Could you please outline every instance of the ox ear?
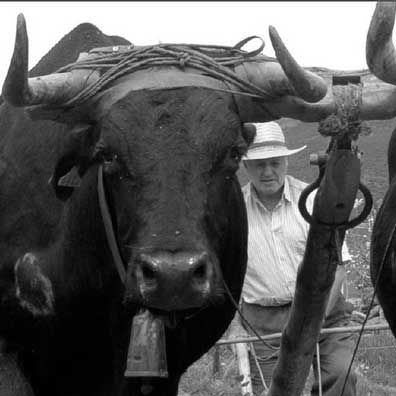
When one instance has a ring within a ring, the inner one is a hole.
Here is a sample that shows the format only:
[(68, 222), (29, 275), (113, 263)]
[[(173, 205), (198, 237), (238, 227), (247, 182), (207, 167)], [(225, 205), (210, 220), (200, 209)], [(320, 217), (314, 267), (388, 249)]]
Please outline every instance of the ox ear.
[(56, 166), (52, 177), (49, 182), (53, 187), (55, 191), (57, 198), (62, 200), (66, 200), (70, 197), (73, 192), (75, 187), (78, 187), (80, 183), (80, 179), (79, 170), (75, 164), (78, 162), (78, 158), (72, 155), (61, 158), (58, 162)]
[(256, 135), (256, 128), (254, 124), (252, 123), (244, 123), (242, 126), (242, 135), (248, 146), (250, 146), (254, 139)]
[(55, 167), (54, 172), (49, 182), (53, 186), (57, 198), (64, 200), (68, 199), (71, 195), (76, 187), (79, 187), (81, 178), (87, 168), (92, 155), (93, 148), (95, 143), (93, 129), (92, 125), (84, 124), (80, 124), (75, 126), (70, 133), (70, 139)]

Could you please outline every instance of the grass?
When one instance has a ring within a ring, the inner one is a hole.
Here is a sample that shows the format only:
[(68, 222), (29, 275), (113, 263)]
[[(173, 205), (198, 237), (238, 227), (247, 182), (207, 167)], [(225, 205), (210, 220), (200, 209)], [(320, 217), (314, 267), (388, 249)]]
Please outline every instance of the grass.
[(363, 337), (359, 350), (358, 356), (357, 356), (359, 364), (357, 368), (361, 375), (372, 383), (380, 385), (383, 388), (393, 392), (388, 394), (396, 394), (396, 378), (395, 374), (396, 362), (396, 342), (390, 331), (380, 333)]
[(220, 359), (217, 371), (214, 365), (214, 347), (198, 361), (188, 369), (181, 379), (179, 390), (179, 396), (238, 396), (241, 394), (239, 376), (236, 358), (229, 346), (223, 346), (219, 348)]

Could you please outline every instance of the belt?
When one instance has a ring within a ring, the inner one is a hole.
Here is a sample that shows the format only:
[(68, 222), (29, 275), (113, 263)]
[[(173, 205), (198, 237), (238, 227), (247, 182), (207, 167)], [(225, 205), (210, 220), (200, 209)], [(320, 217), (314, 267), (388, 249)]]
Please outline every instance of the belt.
[(252, 305), (258, 305), (264, 307), (283, 307), (289, 305), (291, 305), (292, 301), (287, 299), (274, 297), (264, 297), (259, 300), (253, 302), (249, 302), (244, 299), (243, 300), (244, 303)]

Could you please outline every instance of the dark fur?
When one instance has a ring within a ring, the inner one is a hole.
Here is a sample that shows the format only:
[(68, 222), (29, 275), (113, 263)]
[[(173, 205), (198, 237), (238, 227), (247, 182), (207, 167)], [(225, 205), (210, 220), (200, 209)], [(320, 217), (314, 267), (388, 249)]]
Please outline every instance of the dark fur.
[[(395, 255), (396, 249), (396, 238), (394, 229), (396, 225), (396, 128), (392, 134), (389, 144), (388, 153), (389, 187), (376, 217), (373, 229), (371, 249), (371, 279), (374, 286), (379, 275), (377, 296), (382, 307), (386, 318), (394, 335), (396, 336), (396, 313), (395, 309), (396, 303), (396, 259)], [(391, 239), (388, 251), (386, 249), (390, 239)], [(387, 251), (386, 258), (383, 264), (384, 256)], [(383, 268), (379, 276), (381, 264)]]
[[(186, 368), (208, 350), (227, 328), (235, 311), (223, 288), (223, 277), (235, 300), (239, 300), (246, 264), (247, 225), (242, 195), (235, 174), (240, 156), (252, 138), (251, 134), (244, 132), (230, 97), (224, 94), (199, 88), (184, 88), (159, 92), (133, 92), (113, 104), (108, 112), (82, 128), (77, 119), (75, 129), (50, 121), (30, 121), (24, 111), (5, 104), (0, 108), (0, 183), (1, 187), (0, 206), (1, 280), (0, 331), (12, 350), (18, 353), (20, 365), (32, 384), (36, 396), (141, 395), (140, 381), (123, 379), (133, 313), (145, 303), (135, 289), (134, 260), (139, 253), (163, 250), (172, 252), (206, 250), (214, 269), (213, 289), (202, 308), (187, 320), (181, 319), (176, 327), (165, 329), (169, 379), (151, 380), (154, 388), (150, 395), (176, 396), (179, 378)], [(55, 297), (55, 317), (35, 318), (15, 301), (14, 264), (27, 252), (33, 252), (44, 275), (51, 280)], [(120, 281), (109, 251), (99, 210), (96, 187), (98, 166), (104, 164), (106, 191), (123, 261), (128, 267), (128, 277), (125, 287)], [(81, 186), (71, 191), (55, 189), (47, 182), (52, 175), (55, 181), (74, 165), (78, 166), (81, 174)], [(40, 69), (40, 73), (49, 73), (57, 62), (47, 55), (50, 70)], [(109, 45), (107, 35), (100, 44), (96, 33), (94, 46)], [(83, 25), (86, 38), (88, 25)]]

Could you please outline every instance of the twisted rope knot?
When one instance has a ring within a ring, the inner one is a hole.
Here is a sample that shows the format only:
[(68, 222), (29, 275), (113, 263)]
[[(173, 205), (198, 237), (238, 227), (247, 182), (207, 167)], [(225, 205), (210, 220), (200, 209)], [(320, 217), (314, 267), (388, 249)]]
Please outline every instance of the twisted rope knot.
[(179, 61), (179, 65), (183, 70), (185, 66), (191, 59), (191, 56), (187, 53), (183, 53), (177, 54), (177, 57)]
[(349, 84), (345, 86), (333, 86), (333, 92), (336, 109), (335, 113), (331, 114), (319, 123), (318, 132), (323, 136), (340, 138), (346, 135), (352, 140), (357, 140), (360, 134), (367, 135), (371, 134), (371, 129), (365, 122), (360, 120), (360, 112), (362, 101), (362, 84)]

